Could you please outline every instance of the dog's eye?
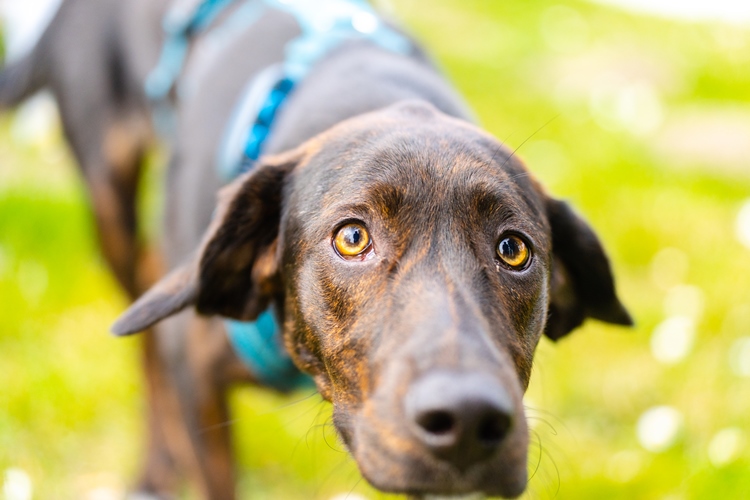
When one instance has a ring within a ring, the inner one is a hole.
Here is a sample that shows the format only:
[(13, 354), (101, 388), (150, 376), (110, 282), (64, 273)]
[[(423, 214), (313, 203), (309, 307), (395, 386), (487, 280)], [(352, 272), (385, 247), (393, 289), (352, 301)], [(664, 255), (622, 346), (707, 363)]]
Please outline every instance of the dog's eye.
[(354, 257), (363, 254), (370, 246), (370, 237), (365, 227), (357, 223), (350, 223), (340, 228), (337, 232), (334, 239), (334, 246), (339, 255), (346, 257)]
[(503, 262), (512, 268), (518, 270), (524, 267), (529, 261), (531, 253), (527, 244), (518, 236), (514, 235), (510, 235), (503, 238), (499, 243), (497, 249), (497, 254)]

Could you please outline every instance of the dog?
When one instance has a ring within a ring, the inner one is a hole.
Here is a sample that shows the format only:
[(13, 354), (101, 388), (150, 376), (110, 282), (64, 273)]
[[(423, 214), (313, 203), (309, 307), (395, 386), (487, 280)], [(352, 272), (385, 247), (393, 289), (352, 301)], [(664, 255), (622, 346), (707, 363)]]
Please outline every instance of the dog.
[[(534, 350), (542, 335), (557, 341), (590, 318), (621, 325), (633, 323), (616, 294), (608, 258), (592, 229), (566, 203), (549, 196), (511, 149), (474, 125), (470, 111), (414, 40), (357, 0), (230, 2), (182, 34), (184, 57), (175, 81), (161, 87), (163, 102), (155, 103), (146, 90), (170, 41), (160, 24), (175, 13), (198, 12), (212, 1), (186, 0), (65, 0), (33, 52), (0, 73), (0, 107), (11, 107), (41, 88), (49, 88), (58, 100), (65, 134), (86, 180), (104, 254), (122, 286), (135, 301), (112, 328), (118, 336), (144, 331), (144, 364), (149, 402), (147, 455), (135, 492), (168, 498), (187, 476), (205, 499), (234, 499), (234, 476), (226, 390), (242, 381), (280, 387), (246, 364), (233, 347), (231, 321), (257, 323), (266, 314), (293, 366), (311, 379), (322, 397), (332, 403), (335, 429), (367, 481), (380, 490), (414, 496), (480, 494), (516, 497), (526, 489), (528, 434), (522, 399), (530, 378)], [(139, 240), (135, 202), (143, 157), (157, 138), (151, 116), (166, 104), (171, 108), (170, 159), (166, 187), (166, 212), (161, 249), (150, 249)], [(261, 94), (261, 111), (242, 122), (242, 97), (258, 94), (257, 82), (272, 66), (278, 74)], [(257, 143), (232, 161), (229, 131), (247, 130)], [(223, 154), (238, 176), (229, 182), (216, 171)], [(264, 6), (239, 23), (240, 11), (255, 2)], [(343, 10), (329, 27), (324, 23), (328, 7)], [(273, 120), (260, 120), (264, 108)]]

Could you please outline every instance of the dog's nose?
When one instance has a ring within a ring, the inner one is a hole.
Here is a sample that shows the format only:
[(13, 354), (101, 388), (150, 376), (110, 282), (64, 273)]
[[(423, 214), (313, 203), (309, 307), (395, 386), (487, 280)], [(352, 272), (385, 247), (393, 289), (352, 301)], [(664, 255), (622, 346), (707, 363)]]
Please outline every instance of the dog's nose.
[(408, 390), (405, 400), (405, 410), (417, 439), (435, 456), (463, 470), (492, 456), (513, 426), (514, 405), (506, 390), (495, 380), (485, 375), (439, 372), (422, 377)]

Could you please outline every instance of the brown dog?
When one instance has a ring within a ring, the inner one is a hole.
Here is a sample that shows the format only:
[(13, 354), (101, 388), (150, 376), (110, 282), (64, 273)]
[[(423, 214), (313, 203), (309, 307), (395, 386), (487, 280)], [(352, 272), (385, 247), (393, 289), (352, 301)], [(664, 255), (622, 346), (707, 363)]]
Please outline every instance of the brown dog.
[[(205, 498), (231, 499), (235, 492), (225, 392), (234, 381), (258, 381), (231, 351), (222, 322), (208, 314), (252, 321), (270, 305), (280, 320), (283, 342), (298, 368), (312, 375), (321, 395), (334, 404), (334, 424), (368, 481), (382, 490), (416, 495), (479, 493), (518, 496), (525, 488), (528, 435), (521, 398), (530, 378), (533, 353), (542, 333), (556, 340), (590, 317), (625, 325), (631, 320), (617, 299), (607, 259), (593, 231), (564, 204), (549, 197), (507, 148), (471, 124), (465, 105), (415, 45), (408, 53), (393, 53), (367, 41), (349, 40), (323, 58), (291, 95), (275, 122), (264, 156), (252, 171), (223, 188), (217, 212), (213, 199), (222, 182), (213, 165), (223, 132), (243, 87), (267, 67), (284, 59), (284, 47), (300, 33), (295, 18), (279, 8), (268, 8), (253, 25), (239, 31), (217, 53), (208, 36), (195, 40), (182, 77), (190, 91), (173, 97), (177, 120), (170, 163), (163, 256), (172, 272), (135, 303), (113, 328), (120, 335), (155, 326), (147, 333), (145, 364), (149, 387), (149, 446), (138, 491), (168, 497), (181, 475), (188, 475)], [(158, 25), (166, 3), (147, 0), (117, 1), (67, 0), (31, 57), (0, 75), (0, 105), (13, 103), (38, 87), (51, 86), (60, 102), (64, 125), (91, 188), (105, 251), (124, 286), (134, 295), (142, 291), (133, 206), (141, 155), (151, 131), (143, 122), (149, 111), (141, 87), (158, 54)], [(73, 21), (97, 13), (85, 37)], [(75, 48), (92, 52), (86, 66), (76, 67)]]
[(113, 329), (120, 334), (138, 331), (190, 305), (200, 312), (251, 320), (273, 301), (283, 319), (286, 344), (297, 365), (314, 376), (320, 393), (334, 404), (334, 424), (368, 480), (379, 489), (392, 492), (456, 494), (476, 492), (514, 497), (525, 489), (527, 432), (521, 396), (528, 385), (534, 350), (543, 332), (558, 339), (588, 316), (627, 325), (630, 318), (616, 299), (607, 261), (594, 233), (564, 204), (547, 197), (512, 153), (486, 134), (423, 103), (409, 102), (346, 121), (288, 154), (267, 160), (256, 171), (235, 182), (223, 192), (220, 210), (194, 260), (174, 272), (133, 305)]

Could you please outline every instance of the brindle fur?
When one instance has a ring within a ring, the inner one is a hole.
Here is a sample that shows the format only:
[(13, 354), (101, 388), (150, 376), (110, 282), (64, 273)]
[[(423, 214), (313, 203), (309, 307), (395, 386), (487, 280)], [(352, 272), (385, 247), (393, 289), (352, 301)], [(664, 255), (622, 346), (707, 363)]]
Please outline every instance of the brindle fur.
[[(281, 112), (268, 145), (269, 155), (253, 170), (222, 190), (214, 217), (214, 196), (221, 183), (212, 165), (222, 132), (241, 89), (258, 70), (282, 57), (284, 43), (299, 32), (290, 16), (272, 10), (216, 53), (199, 37), (183, 74), (191, 89), (178, 102), (178, 121), (170, 165), (163, 257), (172, 272), (130, 307), (113, 328), (119, 335), (151, 328), (144, 343), (149, 402), (149, 447), (137, 490), (164, 497), (176, 491), (181, 476), (190, 478), (205, 498), (230, 499), (235, 493), (225, 392), (232, 382), (254, 380), (230, 350), (221, 322), (195, 313), (252, 320), (270, 304), (283, 324), (283, 339), (297, 366), (312, 375), (322, 396), (333, 403), (335, 426), (367, 479), (379, 489), (415, 494), (457, 494), (475, 491), (514, 497), (525, 489), (527, 436), (522, 397), (530, 379), (533, 352), (543, 332), (557, 340), (591, 317), (625, 325), (631, 321), (616, 297), (608, 261), (593, 231), (563, 203), (548, 197), (510, 150), (474, 126), (461, 100), (420, 52), (403, 57), (362, 42), (348, 43), (323, 60), (293, 94)], [(150, 280), (138, 281), (139, 252), (133, 207), (141, 154), (149, 144), (148, 109), (140, 84), (159, 53), (159, 23), (166, 1), (67, 0), (30, 58), (0, 73), (0, 105), (10, 106), (40, 87), (52, 87), (59, 102), (66, 134), (89, 184), (105, 254), (125, 289), (135, 297)], [(414, 387), (437, 372), (498, 388), (512, 409), (507, 434), (490, 457), (477, 462), (452, 464), (431, 453), (415, 436), (405, 403)], [(341, 260), (330, 244), (336, 229), (351, 219), (365, 223), (373, 239), (372, 257), (361, 261)], [(525, 235), (534, 251), (529, 267), (519, 272), (506, 268), (494, 253), (499, 237), (509, 231)], [(69, 63), (82, 45), (93, 54), (71, 75)], [(79, 23), (96, 27), (86, 36), (79, 35)]]

